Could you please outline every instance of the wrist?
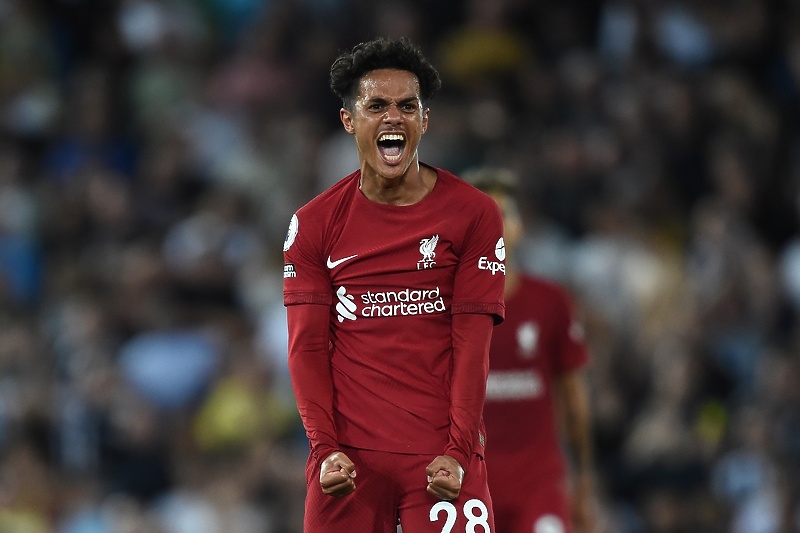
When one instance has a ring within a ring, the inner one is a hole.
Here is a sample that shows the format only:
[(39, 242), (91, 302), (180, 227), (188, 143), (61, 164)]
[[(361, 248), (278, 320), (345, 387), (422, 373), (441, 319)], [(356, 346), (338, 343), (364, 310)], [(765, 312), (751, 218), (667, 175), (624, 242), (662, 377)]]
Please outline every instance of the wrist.
[(462, 471), (462, 473), (466, 473), (466, 468), (469, 464), (468, 458), (464, 453), (454, 449), (448, 449), (442, 454), (455, 460), (458, 464)]

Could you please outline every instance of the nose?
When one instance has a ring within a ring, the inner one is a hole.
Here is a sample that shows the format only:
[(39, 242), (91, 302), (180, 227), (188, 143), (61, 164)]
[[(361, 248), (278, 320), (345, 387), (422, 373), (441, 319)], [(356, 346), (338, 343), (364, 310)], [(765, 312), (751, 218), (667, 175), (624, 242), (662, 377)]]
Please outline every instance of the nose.
[(384, 121), (392, 124), (396, 124), (401, 122), (403, 116), (399, 109), (398, 104), (390, 104), (387, 108), (386, 112), (384, 116)]

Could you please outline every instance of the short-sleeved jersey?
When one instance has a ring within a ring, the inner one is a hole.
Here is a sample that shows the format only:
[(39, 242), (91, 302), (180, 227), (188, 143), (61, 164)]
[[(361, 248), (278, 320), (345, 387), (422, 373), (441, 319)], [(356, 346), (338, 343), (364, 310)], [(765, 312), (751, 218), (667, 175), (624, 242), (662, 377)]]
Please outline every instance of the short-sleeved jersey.
[[(356, 448), (405, 453), (441, 453), (448, 441), (452, 359), (451, 316), (457, 313), (478, 313), (494, 315), (496, 324), (503, 320), (504, 250), (500, 213), (491, 198), (452, 174), (437, 168), (437, 180), (432, 191), (420, 202), (405, 207), (370, 202), (359, 190), (360, 170), (346, 177), (298, 210), (292, 219), (284, 248), (284, 305), (313, 304), (329, 305), (334, 418), (339, 443)], [(474, 451), (483, 454), (481, 438), (476, 433)]]
[[(488, 438), (486, 457), (492, 494), (523, 494), (533, 479), (562, 477), (565, 472), (554, 409), (553, 384), (560, 374), (580, 368), (588, 362), (588, 352), (583, 340), (582, 329), (575, 320), (571, 300), (564, 289), (551, 282), (522, 275), (517, 291), (506, 300), (506, 321), (494, 329), (490, 352), (490, 368), (484, 414)], [(525, 476), (519, 476), (520, 464), (525, 465)], [(517, 480), (522, 484), (518, 487), (513, 485)]]

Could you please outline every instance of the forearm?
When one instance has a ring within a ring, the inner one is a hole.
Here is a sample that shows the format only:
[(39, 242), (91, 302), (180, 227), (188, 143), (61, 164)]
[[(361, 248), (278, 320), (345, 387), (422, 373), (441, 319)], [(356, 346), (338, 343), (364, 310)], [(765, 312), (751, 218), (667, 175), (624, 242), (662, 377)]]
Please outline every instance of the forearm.
[(489, 347), (493, 325), (492, 315), (478, 314), (454, 314), (452, 326), (453, 348), (453, 371), (451, 389), (449, 442), (443, 454), (453, 456), (465, 469), (469, 464), (473, 449), (474, 440), (479, 430), (486, 390), (486, 382), (489, 366)]
[(563, 422), (573, 463), (572, 504), (573, 521), (577, 532), (588, 532), (593, 530), (595, 519), (595, 485), (591, 434), (590, 413), (587, 386), (582, 372), (571, 372), (560, 379), (559, 388), (562, 405)]
[(295, 305), (287, 307), (287, 315), (289, 335), (289, 354), (288, 363), (298, 410), (311, 445), (312, 453), (323, 459), (338, 447), (333, 416), (333, 390), (330, 364), (328, 322), (329, 310), (327, 306), (317, 305)]
[(575, 474), (580, 477), (590, 476), (593, 470), (593, 449), (591, 435), (590, 411), (587, 387), (582, 372), (573, 372), (563, 377), (560, 381), (563, 423), (570, 451), (574, 464)]

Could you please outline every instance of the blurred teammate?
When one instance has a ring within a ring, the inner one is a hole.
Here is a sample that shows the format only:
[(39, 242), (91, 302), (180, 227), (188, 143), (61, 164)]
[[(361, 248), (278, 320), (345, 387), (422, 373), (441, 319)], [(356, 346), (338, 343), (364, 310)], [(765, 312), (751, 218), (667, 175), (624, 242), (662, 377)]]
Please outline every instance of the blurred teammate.
[[(588, 361), (588, 352), (582, 338), (581, 328), (574, 318), (572, 305), (566, 291), (556, 284), (521, 273), (514, 265), (513, 252), (524, 231), (515, 199), (516, 176), (507, 169), (482, 168), (464, 172), (464, 178), (494, 198), (503, 214), (507, 261), (505, 296), (506, 321), (495, 329), (491, 343), (489, 376), (484, 414), (488, 438), (486, 457), (497, 531), (503, 533), (587, 533), (593, 530), (593, 472), (586, 384), (581, 371)], [(562, 454), (560, 436), (562, 429), (567, 438), (568, 449), (572, 456), (575, 475), (569, 480), (567, 462)]]
[(284, 247), (284, 295), (289, 327), (289, 366), (297, 403), (311, 446), (306, 472), (305, 532), (394, 533), (399, 520), (407, 533), (495, 531), (483, 457), (484, 434), (481, 420), (488, 369), (488, 351), (493, 325), (503, 320), (504, 250), (501, 215), (493, 200), (451, 173), (419, 162), (417, 148), (428, 125), (428, 102), (441, 85), (438, 73), (415, 46), (404, 40), (377, 40), (360, 44), (336, 59), (331, 68), (331, 87), (344, 103), (339, 115), (345, 130), (353, 135), (361, 167), (298, 210), (292, 218)]

